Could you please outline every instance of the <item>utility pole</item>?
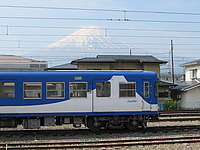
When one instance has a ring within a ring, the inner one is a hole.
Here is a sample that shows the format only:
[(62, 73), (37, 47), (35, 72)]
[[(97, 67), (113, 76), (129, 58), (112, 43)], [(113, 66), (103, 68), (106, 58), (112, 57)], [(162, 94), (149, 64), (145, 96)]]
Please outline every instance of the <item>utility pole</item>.
[(171, 39), (171, 54), (172, 68), (172, 81), (174, 85), (174, 62), (173, 49), (173, 41)]

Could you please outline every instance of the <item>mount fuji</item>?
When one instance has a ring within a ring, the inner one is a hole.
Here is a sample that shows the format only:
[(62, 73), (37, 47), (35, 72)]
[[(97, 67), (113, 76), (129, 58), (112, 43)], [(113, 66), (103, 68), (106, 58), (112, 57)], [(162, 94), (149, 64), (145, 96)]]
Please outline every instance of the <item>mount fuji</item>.
[[(35, 52), (28, 55), (31, 55), (33, 59), (34, 58), (38, 60), (43, 60), (48, 61), (49, 67), (69, 63), (73, 60), (85, 57), (95, 57), (98, 55), (130, 55), (132, 51), (133, 56), (134, 55), (153, 55), (156, 53), (152, 51), (147, 51), (143, 49), (136, 48), (136, 47), (131, 45), (124, 42), (118, 38), (109, 35), (106, 28), (100, 28), (96, 26), (84, 26), (79, 29), (73, 33), (65, 37), (46, 46), (41, 49), (39, 53)], [(157, 58), (162, 60), (162, 58), (169, 58), (169, 55), (156, 55)], [(175, 63), (177, 69), (181, 69), (182, 72), (182, 68), (178, 67), (180, 64)], [(160, 67), (164, 68), (169, 67), (166, 65)], [(168, 69), (161, 69), (163, 70), (168, 71)]]
[(83, 49), (90, 49), (92, 50), (100, 48), (120, 48), (115, 44), (112, 43), (122, 43), (122, 41), (112, 39), (106, 32), (108, 31), (99, 28), (95, 26), (84, 26), (86, 27), (81, 27), (81, 28), (70, 35), (60, 40), (50, 44), (49, 45), (45, 47), (49, 49), (56, 48), (73, 48), (75, 47)]
[(103, 28), (100, 28), (96, 26), (84, 26), (79, 29), (73, 33), (65, 37), (46, 46), (41, 49), (40, 52), (34, 52), (30, 54), (32, 58), (36, 58), (38, 60), (43, 60), (48, 61), (50, 67), (52, 66), (70, 63), (72, 60), (85, 57), (95, 57), (98, 55), (129, 55), (131, 50), (134, 54), (141, 55), (149, 53), (149, 52), (142, 50), (140, 50), (131, 45), (124, 42), (115, 37), (111, 37), (107, 32), (107, 29)]

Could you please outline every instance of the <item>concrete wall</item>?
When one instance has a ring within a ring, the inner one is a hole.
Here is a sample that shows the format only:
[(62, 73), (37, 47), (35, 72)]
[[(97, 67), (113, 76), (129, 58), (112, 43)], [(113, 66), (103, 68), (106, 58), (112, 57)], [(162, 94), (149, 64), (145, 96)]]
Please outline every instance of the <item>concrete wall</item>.
[(200, 109), (200, 94), (199, 90), (200, 92), (200, 87), (196, 87), (198, 88), (195, 88), (191, 90), (184, 92), (181, 93), (181, 97), (180, 108), (185, 109)]

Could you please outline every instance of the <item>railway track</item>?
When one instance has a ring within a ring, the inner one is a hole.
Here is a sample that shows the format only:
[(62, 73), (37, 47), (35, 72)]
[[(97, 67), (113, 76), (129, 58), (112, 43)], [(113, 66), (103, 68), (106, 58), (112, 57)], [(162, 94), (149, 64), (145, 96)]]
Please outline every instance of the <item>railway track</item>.
[(148, 127), (144, 130), (145, 129), (139, 129), (132, 131), (131, 131), (127, 129), (117, 129), (103, 130), (96, 132), (92, 132), (88, 129), (67, 129), (69, 130), (64, 129), (46, 130), (8, 130), (0, 131), (0, 135), (8, 138), (16, 135), (21, 137), (30, 135), (36, 137), (41, 135), (52, 136), (62, 136), (77, 135), (75, 136), (82, 135), (93, 135), (113, 134), (118, 133), (122, 134), (131, 133), (139, 133), (143, 132), (147, 133), (164, 132), (171, 132), (175, 131), (176, 132), (181, 131), (196, 130), (200, 130), (200, 125), (184, 125), (179, 126), (158, 126)]
[(106, 140), (86, 141), (74, 141), (54, 142), (37, 142), (17, 143), (10, 143), (6, 144), (0, 143), (0, 149), (16, 149), (14, 150), (23, 149), (60, 149), (79, 148), (93, 148), (112, 147), (118, 147), (133, 146), (144, 145), (142, 146), (148, 145), (167, 144), (187, 143), (195, 143), (200, 142), (200, 136), (190, 136), (184, 137), (180, 136), (182, 137), (176, 137), (156, 138), (149, 138), (133, 139), (113, 140)]
[(160, 110), (159, 112), (159, 116), (158, 118), (160, 119), (154, 120), (149, 120), (152, 122), (158, 122), (173, 121), (196, 121), (198, 120), (199, 122), (200, 118), (200, 110)]
[(159, 110), (159, 113), (162, 114), (169, 114), (182, 113), (200, 113), (200, 110)]
[[(158, 138), (160, 139), (152, 138), (147, 138), (122, 140), (98, 141), (86, 141), (50, 142), (37, 142), (33, 140), (33, 142), (25, 143), (26, 142), (20, 143), (0, 143), (0, 149), (59, 149), (82, 148), (90, 148), (113, 147), (119, 147), (143, 145), (171, 144), (180, 143), (193, 143), (200, 142), (200, 136), (190, 136), (188, 137), (178, 137)], [(90, 130), (86, 129), (53, 129), (39, 130), (35, 129), (29, 130), (4, 130), (0, 131), (0, 136), (9, 138), (18, 136), (19, 137), (26, 137), (32, 136), (36, 139), (44, 135), (47, 136), (61, 136), (65, 137), (73, 135), (74, 136), (78, 136), (87, 135), (96, 137), (96, 135), (114, 134), (115, 135), (116, 133), (122, 135), (129, 133), (130, 134), (138, 132), (139, 133), (157, 133), (161, 134), (169, 132), (169, 133), (174, 132), (180, 132), (180, 133), (194, 130), (195, 132), (200, 130), (200, 125), (186, 125), (176, 126), (157, 126), (147, 127), (147, 130), (139, 129), (133, 131), (122, 129), (102, 130), (98, 132), (91, 132)], [(162, 117), (158, 121), (162, 122), (162, 119), (166, 121), (184, 121), (188, 121), (188, 119), (182, 118), (182, 115), (188, 114), (189, 115), (196, 114), (195, 117), (199, 115), (200, 111), (195, 111), (184, 113), (183, 111), (173, 112), (173, 113), (165, 111), (161, 113)], [(170, 117), (166, 119), (166, 115), (171, 115)], [(180, 115), (181, 117), (178, 117), (175, 115)]]

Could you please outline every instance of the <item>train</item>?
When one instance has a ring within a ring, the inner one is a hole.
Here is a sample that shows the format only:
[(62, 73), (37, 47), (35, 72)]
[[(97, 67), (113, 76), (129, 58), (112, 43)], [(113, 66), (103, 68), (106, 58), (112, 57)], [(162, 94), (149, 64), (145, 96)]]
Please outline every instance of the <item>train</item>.
[(150, 71), (86, 71), (77, 71), (0, 71), (0, 128), (14, 128), (21, 125), (24, 129), (38, 129), (43, 126), (55, 126), (67, 124), (70, 124), (77, 128), (83, 126), (83, 125), (93, 131), (97, 131), (117, 126), (134, 130), (138, 128), (146, 128), (148, 120), (155, 119), (158, 115), (157, 87), (158, 83), (157, 73)]

